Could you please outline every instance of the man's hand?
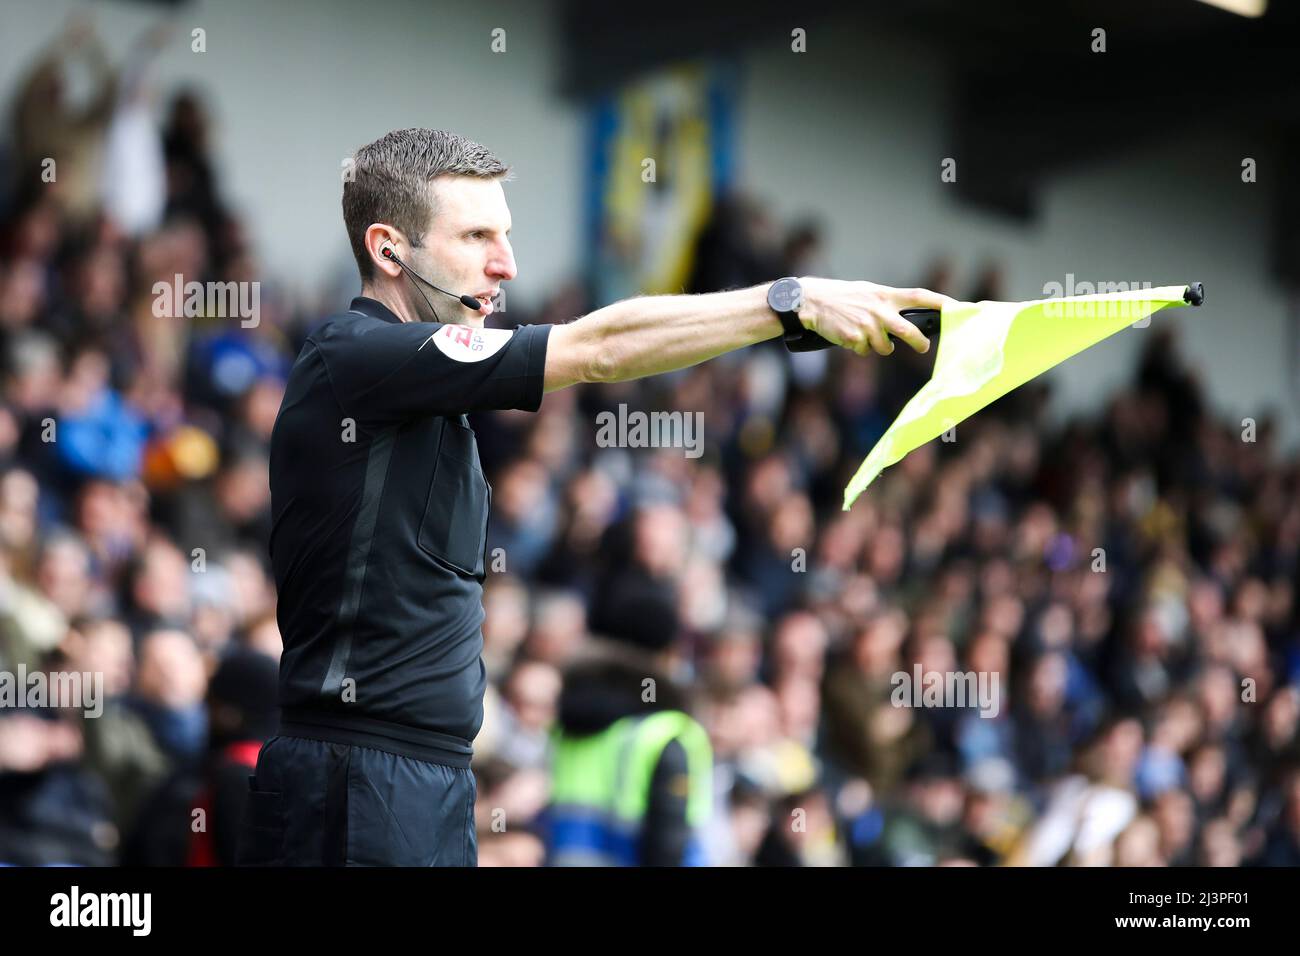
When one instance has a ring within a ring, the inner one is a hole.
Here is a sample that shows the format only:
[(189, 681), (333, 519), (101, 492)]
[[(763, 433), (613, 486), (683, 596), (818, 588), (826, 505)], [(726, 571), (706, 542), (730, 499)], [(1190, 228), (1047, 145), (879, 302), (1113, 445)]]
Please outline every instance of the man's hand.
[(882, 355), (892, 354), (894, 347), (891, 335), (904, 341), (920, 354), (929, 351), (929, 339), (913, 324), (899, 314), (900, 310), (910, 308), (941, 308), (956, 301), (936, 292), (918, 288), (894, 288), (865, 281), (848, 281), (810, 277), (799, 280), (804, 292), (804, 303), (798, 312), (801, 322), (825, 339), (863, 356), (873, 351)]
[(82, 738), (78, 730), (62, 721), (50, 721), (20, 713), (0, 720), (0, 770), (27, 773), (39, 771), (52, 762), (75, 759), (82, 752)]

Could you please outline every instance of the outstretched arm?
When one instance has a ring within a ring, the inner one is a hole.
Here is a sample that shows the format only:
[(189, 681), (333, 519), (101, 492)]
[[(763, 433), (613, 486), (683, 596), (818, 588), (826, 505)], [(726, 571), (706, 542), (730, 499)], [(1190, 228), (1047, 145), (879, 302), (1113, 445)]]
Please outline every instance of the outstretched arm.
[[(545, 392), (584, 382), (620, 382), (691, 366), (727, 352), (776, 337), (782, 330), (778, 318), (766, 303), (767, 284), (746, 289), (700, 295), (641, 297), (618, 302), (551, 330), (545, 366)], [(905, 308), (941, 308), (952, 299), (924, 289), (898, 289), (863, 281), (803, 278), (804, 304), (799, 314), (802, 323), (831, 342), (863, 355), (873, 350), (882, 355), (893, 352), (892, 334), (920, 352), (928, 351), (929, 340), (898, 312)]]

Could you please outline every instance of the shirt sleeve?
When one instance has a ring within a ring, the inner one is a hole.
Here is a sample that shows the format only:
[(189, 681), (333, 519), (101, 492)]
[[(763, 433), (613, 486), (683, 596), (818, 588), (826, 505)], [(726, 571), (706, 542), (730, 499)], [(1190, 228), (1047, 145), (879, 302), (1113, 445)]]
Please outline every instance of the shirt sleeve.
[(370, 424), (385, 424), (428, 415), (449, 415), (484, 410), (517, 409), (536, 412), (542, 400), (549, 325), (524, 326), (511, 330), (432, 323), (391, 323), (375, 320), (371, 323), (339, 324), (318, 334), (317, 344), (344, 412)]

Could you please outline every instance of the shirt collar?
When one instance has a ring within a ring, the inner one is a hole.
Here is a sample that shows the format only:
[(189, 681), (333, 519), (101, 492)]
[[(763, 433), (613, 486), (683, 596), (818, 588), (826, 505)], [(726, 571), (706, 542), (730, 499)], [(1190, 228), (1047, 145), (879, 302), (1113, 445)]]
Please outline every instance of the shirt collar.
[(391, 323), (401, 323), (401, 319), (386, 306), (377, 300), (363, 296), (357, 296), (351, 301), (350, 310), (362, 313), (370, 317), (382, 320)]

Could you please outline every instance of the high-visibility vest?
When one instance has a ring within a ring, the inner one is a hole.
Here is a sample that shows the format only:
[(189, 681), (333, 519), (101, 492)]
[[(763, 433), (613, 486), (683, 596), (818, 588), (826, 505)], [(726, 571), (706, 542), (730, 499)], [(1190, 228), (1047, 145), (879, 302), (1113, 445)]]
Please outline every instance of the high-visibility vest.
[(557, 732), (553, 741), (551, 804), (545, 814), (548, 865), (635, 866), (641, 862), (640, 843), (653, 773), (665, 746), (676, 739), (686, 752), (688, 773), (687, 822), (692, 831), (683, 865), (705, 865), (701, 831), (711, 812), (712, 751), (706, 732), (692, 717), (679, 711), (661, 711), (650, 715), (623, 717), (601, 732), (579, 737)]

